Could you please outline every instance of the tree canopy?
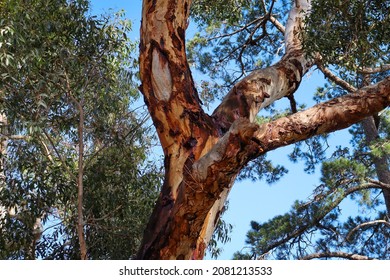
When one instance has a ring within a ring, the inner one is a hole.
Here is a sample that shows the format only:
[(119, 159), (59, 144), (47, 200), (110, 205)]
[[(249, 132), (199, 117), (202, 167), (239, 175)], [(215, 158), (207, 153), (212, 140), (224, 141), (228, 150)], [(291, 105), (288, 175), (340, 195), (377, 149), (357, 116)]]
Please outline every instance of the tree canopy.
[[(103, 259), (127, 259), (132, 257), (138, 248), (144, 227), (157, 194), (160, 183), (160, 167), (147, 159), (154, 141), (144, 110), (137, 110), (135, 102), (139, 96), (136, 86), (137, 76), (135, 69), (138, 60), (134, 57), (135, 43), (126, 38), (131, 25), (122, 12), (100, 17), (89, 15), (89, 1), (68, 1), (64, 0), (26, 1), (1, 1), (0, 16), (1, 105), (0, 110), (3, 120), (1, 128), (2, 158), (1, 204), (3, 212), (1, 223), (0, 258), (17, 258), (70, 259), (80, 258)], [(86, 256), (80, 255), (83, 240), (87, 251)]]

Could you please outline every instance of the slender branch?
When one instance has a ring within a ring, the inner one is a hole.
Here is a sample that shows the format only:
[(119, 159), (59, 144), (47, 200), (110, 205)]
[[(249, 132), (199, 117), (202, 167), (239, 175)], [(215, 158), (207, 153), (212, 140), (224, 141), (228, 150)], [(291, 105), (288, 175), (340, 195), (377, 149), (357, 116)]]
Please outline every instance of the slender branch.
[(79, 110), (79, 122), (78, 129), (79, 145), (78, 168), (78, 225), (78, 229), (80, 241), (81, 259), (86, 261), (87, 257), (87, 252), (86, 243), (84, 235), (84, 231), (83, 208), (83, 181), (84, 169), (83, 165), (84, 149), (83, 133), (84, 125), (84, 114), (82, 106), (79, 102), (78, 104)]
[(61, 221), (53, 225), (46, 227), (45, 228), (42, 233), (42, 234), (51, 229), (52, 228), (54, 228), (64, 223), (62, 222), (64, 221)]
[(57, 157), (61, 162), (64, 167), (67, 171), (69, 175), (70, 176), (74, 179), (76, 180), (76, 178), (75, 176), (69, 167), (66, 163), (65, 161), (58, 150), (53, 140), (46, 130), (43, 129), (43, 132), (46, 137), (48, 140), (55, 153)]
[(10, 140), (26, 140), (26, 141), (30, 139), (30, 136), (24, 135), (12, 135), (8, 136), (6, 135), (0, 134), (0, 137), (3, 137)]
[(54, 161), (50, 151), (48, 147), (45, 142), (41, 139), (39, 139), (39, 141), (43, 147), (44, 151), (44, 153), (51, 163), (54, 163)]
[[(296, 230), (289, 233), (284, 237), (270, 244), (263, 250), (262, 254), (266, 254), (277, 247), (281, 245), (286, 243), (286, 242), (303, 234), (303, 233), (316, 226), (319, 226), (319, 222), (329, 213), (340, 204), (342, 200), (346, 197), (346, 195), (339, 198), (325, 209), (323, 209), (322, 213), (319, 214), (321, 215), (316, 215), (313, 219), (308, 221), (301, 226), (296, 229)], [(312, 204), (311, 202), (310, 205)]]
[[(92, 222), (95, 222), (107, 219), (109, 217), (114, 213), (118, 211), (122, 208), (122, 205), (120, 205), (115, 208), (115, 209), (108, 213), (104, 215), (99, 218), (93, 218), (93, 217), (91, 218)], [(88, 223), (92, 225), (94, 223)], [(136, 202), (135, 200), (134, 202)]]
[(385, 226), (390, 227), (390, 223), (388, 221), (384, 220), (373, 220), (375, 221), (371, 221), (363, 223), (357, 226), (350, 231), (346, 237), (346, 240), (350, 240), (351, 236), (358, 230), (364, 227), (368, 227), (375, 226), (380, 224), (384, 224)]
[(319, 258), (342, 258), (352, 260), (372, 260), (374, 259), (363, 255), (353, 254), (348, 253), (344, 252), (322, 252), (320, 253), (316, 253), (308, 255), (302, 258), (302, 260), (309, 260)]
[(390, 70), (390, 64), (385, 64), (378, 67), (370, 68), (364, 68), (358, 69), (358, 71), (357, 72), (361, 74), (373, 74)]
[[(127, 136), (128, 138), (130, 134), (133, 134), (133, 137), (128, 140), (131, 141), (135, 135), (135, 132), (140, 128), (147, 122), (150, 117), (150, 115), (149, 114), (145, 114), (144, 118), (140, 121), (139, 121), (135, 127), (131, 129), (124, 135), (123, 139), (127, 139)], [(108, 148), (108, 144), (110, 143), (106, 142), (96, 151), (88, 157), (84, 164), (84, 168), (86, 168), (92, 161), (95, 157), (107, 148)]]
[[(320, 215), (316, 215), (315, 218), (296, 230), (292, 232), (285, 237), (269, 245), (263, 253), (266, 253), (273, 249), (300, 235), (314, 226), (318, 226), (318, 224), (323, 218), (340, 204), (345, 198), (354, 193), (363, 190), (367, 189), (371, 189), (382, 188), (375, 184), (366, 183), (355, 187), (349, 188), (340, 196), (334, 201), (324, 209)], [(305, 205), (308, 206), (307, 207), (317, 201), (317, 199)], [(329, 193), (330, 195), (333, 191)]]
[(319, 70), (328, 78), (336, 84), (340, 86), (349, 92), (355, 92), (357, 89), (344, 80), (337, 76), (330, 70), (322, 65), (322, 63), (318, 60), (316, 60), (316, 65), (317, 65)]
[(243, 26), (242, 26), (238, 29), (230, 33), (226, 34), (224, 34), (212, 37), (207, 39), (207, 41), (210, 41), (222, 38), (231, 37), (231, 36), (241, 32), (245, 30), (252, 25), (260, 21), (264, 20), (264, 17), (259, 17), (261, 18), (256, 18), (256, 19)]
[(78, 192), (77, 207), (78, 217), (77, 230), (79, 239), (80, 249), (80, 255), (82, 260), (87, 260), (87, 250), (84, 231), (83, 206), (83, 191), (84, 160), (84, 141), (83, 137), (84, 131), (84, 111), (81, 102), (77, 101), (75, 97), (73, 96), (71, 88), (69, 79), (67, 74), (65, 71), (66, 84), (67, 88), (67, 92), (69, 96), (72, 101), (76, 106), (79, 113), (78, 136), (78, 150), (78, 175), (77, 180)]
[(270, 15), (269, 19), (272, 24), (283, 34), (285, 34), (285, 28), (274, 16)]

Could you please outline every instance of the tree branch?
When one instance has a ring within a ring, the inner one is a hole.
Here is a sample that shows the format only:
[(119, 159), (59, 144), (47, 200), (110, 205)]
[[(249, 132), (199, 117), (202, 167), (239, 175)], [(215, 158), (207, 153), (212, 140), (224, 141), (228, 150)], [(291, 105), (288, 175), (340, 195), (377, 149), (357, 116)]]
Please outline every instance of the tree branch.
[(307, 60), (303, 52), (301, 42), (297, 33), (299, 33), (303, 24), (302, 18), (309, 7), (309, 1), (305, 0), (299, 0), (291, 9), (285, 31), (286, 53), (280, 61), (272, 66), (264, 69), (259, 69), (254, 71), (234, 85), (218, 107), (215, 110), (212, 115), (222, 134), (226, 132), (235, 120), (239, 118), (246, 118), (253, 122), (261, 109), (271, 104), (281, 98), (289, 95), (295, 92), (299, 85), (303, 76), (312, 65), (312, 61)]
[(67, 171), (69, 175), (70, 176), (75, 180), (77, 180), (76, 177), (71, 170), (68, 165), (65, 161), (61, 154), (58, 150), (52, 138), (45, 129), (43, 129), (43, 133), (46, 137), (54, 151), (57, 157), (61, 162), (61, 163), (63, 166)]
[[(259, 126), (246, 119), (239, 119), (234, 122), (230, 129), (214, 146), (209, 152), (193, 164), (192, 174), (186, 179), (201, 190), (203, 184), (208, 186), (212, 182), (219, 182), (222, 187), (225, 182), (232, 181), (238, 173), (241, 167), (247, 164), (250, 160), (271, 150), (297, 142), (318, 134), (327, 133), (347, 127), (376, 112), (390, 105), (390, 77), (375, 85), (363, 88), (352, 94), (349, 94), (315, 106), (309, 109)], [(367, 183), (357, 187), (351, 188), (345, 191), (345, 195), (332, 204), (318, 219), (309, 223), (307, 227), (312, 226), (328, 213), (342, 201), (344, 197), (356, 191), (371, 188), (385, 188), (389, 186)], [(301, 228), (274, 244), (271, 249), (304, 232), (305, 228)], [(213, 191), (214, 195), (218, 195), (218, 191)]]
[(84, 168), (84, 112), (83, 108), (82, 103), (73, 96), (69, 78), (66, 72), (65, 73), (67, 92), (70, 98), (77, 108), (79, 113), (78, 136), (78, 168), (77, 185), (78, 189), (77, 206), (78, 221), (77, 226), (77, 231), (79, 240), (80, 248), (80, 256), (82, 260), (87, 260), (87, 247), (85, 239), (84, 227), (83, 206), (83, 200), (84, 188), (83, 184)]
[(283, 34), (285, 33), (285, 28), (274, 16), (270, 15), (269, 19), (272, 24)]
[[(315, 226), (322, 227), (318, 224), (323, 218), (340, 204), (345, 198), (354, 193), (363, 190), (368, 189), (383, 188), (375, 184), (366, 183), (368, 184), (363, 184), (355, 187), (349, 188), (340, 196), (338, 197), (332, 202), (324, 208), (322, 212), (315, 216), (313, 220), (308, 220), (307, 222), (302, 224), (298, 229), (289, 233), (283, 238), (275, 241), (267, 246), (264, 250), (263, 254), (266, 254), (277, 247), (285, 243), (290, 240), (299, 236), (311, 228)], [(317, 199), (303, 205), (303, 207), (310, 207), (312, 204), (317, 202)], [(329, 195), (333, 193), (333, 191), (326, 194)]]
[(371, 227), (376, 225), (383, 224), (388, 227), (390, 227), (390, 223), (388, 221), (384, 220), (374, 220), (376, 221), (371, 221), (363, 223), (357, 226), (351, 230), (348, 234), (345, 239), (348, 241), (355, 232), (360, 229), (364, 227)]
[(358, 69), (358, 71), (356, 72), (363, 74), (373, 74), (382, 72), (390, 70), (390, 64), (385, 64), (378, 67), (370, 68), (364, 68)]
[[(207, 176), (207, 168), (216, 164), (220, 164), (225, 161), (224, 166), (229, 166), (232, 170), (228, 171), (235, 174), (242, 165), (259, 156), (271, 150), (303, 140), (319, 134), (328, 133), (348, 127), (375, 113), (380, 111), (390, 105), (390, 76), (382, 81), (374, 85), (365, 87), (353, 93), (318, 104), (306, 110), (261, 125), (253, 124), (247, 119), (241, 118), (236, 120), (227, 134), (219, 140), (211, 150), (194, 164), (195, 169), (194, 176), (201, 180)], [(218, 176), (224, 173), (215, 173), (213, 179), (218, 181)]]
[(316, 64), (318, 68), (325, 76), (336, 84), (340, 86), (349, 92), (355, 92), (357, 89), (344, 80), (337, 76), (330, 70), (322, 65), (322, 63), (318, 60), (317, 59)]
[(344, 252), (322, 252), (320, 253), (316, 253), (308, 255), (302, 258), (302, 260), (309, 260), (317, 258), (342, 258), (352, 260), (373, 260), (373, 259), (363, 255), (353, 254), (348, 253)]
[(258, 22), (259, 21), (263, 21), (264, 19), (264, 17), (259, 17), (261, 18), (257, 18), (243, 26), (242, 26), (236, 30), (232, 31), (232, 32), (227, 34), (223, 34), (209, 38), (208, 37), (207, 41), (210, 41), (223, 38), (230, 37), (233, 35), (237, 34), (245, 30), (252, 25)]

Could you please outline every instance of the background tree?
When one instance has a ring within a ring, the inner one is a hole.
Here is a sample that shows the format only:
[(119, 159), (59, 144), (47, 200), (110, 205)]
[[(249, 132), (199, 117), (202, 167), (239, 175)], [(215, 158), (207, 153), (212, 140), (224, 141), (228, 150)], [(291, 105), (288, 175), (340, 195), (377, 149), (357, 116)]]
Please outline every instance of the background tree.
[[(286, 171), (279, 165), (274, 166), (264, 158), (268, 151), (308, 139), (314, 153), (303, 153), (298, 144), (291, 158), (308, 158), (308, 171), (325, 155), (319, 142), (327, 133), (348, 127), (380, 112), (389, 105), (390, 81), (385, 72), (379, 80), (372, 80), (373, 85), (361, 84), (358, 90), (347, 89), (350, 93), (330, 96), (329, 100), (307, 109), (297, 105), (293, 94), (298, 87), (304, 74), (315, 64), (330, 76), (324, 65), (330, 64), (321, 56), (323, 46), (313, 44), (313, 48), (301, 44), (306, 35), (304, 19), (310, 9), (310, 1), (292, 1), (291, 6), (284, 2), (279, 6), (273, 1), (222, 0), (218, 1), (194, 1), (194, 16), (205, 32), (196, 36), (186, 47), (185, 35), (192, 1), (161, 0), (157, 2), (143, 1), (140, 52), (141, 89), (158, 134), (164, 153), (165, 177), (161, 192), (145, 233), (143, 242), (137, 257), (145, 259), (198, 259), (202, 258), (232, 185), (239, 174), (261, 177), (266, 172), (270, 181), (275, 180)], [(201, 102), (189, 68), (189, 63), (208, 74), (211, 78), (200, 84), (201, 96), (213, 98), (215, 92), (226, 87), (228, 92), (211, 115), (206, 114), (201, 106)], [(388, 63), (388, 34), (385, 30), (382, 36), (386, 41), (373, 44), (370, 35), (367, 46), (377, 47), (375, 64), (357, 64), (364, 71), (369, 66), (382, 69), (381, 65)], [(334, 192), (335, 201), (322, 200), (302, 214), (307, 219), (322, 218), (344, 191)], [(289, 97), (292, 113), (274, 111), (273, 103), (283, 97)], [(305, 225), (294, 212), (292, 226), (284, 220), (280, 221), (283, 226), (281, 236), (285, 236), (286, 232), (295, 232), (296, 225)], [(305, 23), (308, 30), (317, 30), (327, 15), (323, 12), (312, 16), (321, 22), (311, 26), (310, 20)], [(353, 55), (362, 51), (352, 52), (348, 49), (336, 49), (342, 54), (350, 57), (347, 61), (360, 61)], [(359, 165), (349, 163), (345, 176), (350, 172), (362, 172)], [(374, 17), (381, 26), (388, 20), (387, 12)], [(319, 7), (338, 6), (340, 1), (333, 2), (317, 1)], [(258, 119), (258, 112), (270, 108), (270, 117)], [(361, 29), (339, 24), (352, 33), (360, 33)], [(341, 4), (351, 15), (362, 7), (348, 9), (349, 5)], [(384, 1), (379, 1), (378, 8), (390, 6)], [(355, 186), (362, 180), (350, 177)], [(339, 40), (343, 34), (336, 34), (331, 40)], [(349, 85), (348, 81), (339, 78), (338, 83)], [(345, 159), (339, 159), (339, 167), (345, 164)], [(368, 30), (373, 30), (379, 24), (373, 24)], [(260, 171), (256, 174), (251, 171), (255, 168)], [(383, 190), (388, 186), (380, 182)], [(188, 60), (186, 50), (187, 46), (189, 51)]]
[(0, 250), (1, 258), (98, 259), (127, 259), (134, 255), (139, 245), (145, 223), (149, 215), (160, 184), (160, 172), (158, 166), (147, 160), (154, 140), (146, 124), (147, 116), (140, 110), (133, 109), (138, 96), (135, 85), (136, 75), (133, 70), (137, 62), (133, 57), (134, 44), (126, 38), (131, 24), (123, 18), (123, 13), (99, 18), (88, 15), (89, 1), (71, 1), (59, 0), (31, 1), (12, 0), (0, 2), (0, 14), (1, 108), (2, 174), (0, 199), (3, 210), (1, 224)]

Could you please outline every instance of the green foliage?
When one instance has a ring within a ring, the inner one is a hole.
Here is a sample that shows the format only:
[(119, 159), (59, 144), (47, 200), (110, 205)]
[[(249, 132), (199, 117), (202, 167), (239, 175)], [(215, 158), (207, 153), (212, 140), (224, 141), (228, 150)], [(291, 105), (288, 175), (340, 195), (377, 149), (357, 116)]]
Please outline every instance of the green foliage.
[(366, 178), (367, 174), (367, 170), (366, 166), (358, 162), (344, 157), (340, 157), (335, 159), (331, 161), (326, 161), (322, 163), (322, 171), (323, 177), (322, 175), (321, 181), (328, 186), (332, 186), (339, 185), (341, 180), (342, 181), (352, 180), (360, 183)]
[(230, 25), (237, 24), (242, 18), (242, 11), (248, 8), (249, 1), (245, 0), (218, 0), (214, 1), (200, 0), (194, 0), (191, 9), (191, 16), (193, 17), (194, 21), (203, 26), (210, 28), (214, 25), (221, 25), (221, 23), (226, 23)]
[(269, 185), (277, 181), (284, 175), (289, 171), (286, 168), (280, 165), (275, 166), (271, 161), (266, 159), (266, 155), (257, 158), (252, 161), (242, 169), (238, 177), (238, 180), (242, 180), (249, 179), (255, 181), (264, 179)]
[(317, 135), (302, 142), (299, 142), (294, 145), (293, 151), (289, 154), (289, 158), (292, 162), (296, 162), (299, 160), (303, 160), (305, 164), (304, 171), (308, 173), (314, 173), (316, 166), (320, 164), (325, 158), (325, 153), (328, 146), (327, 143), (327, 135)]
[(360, 67), (379, 66), (379, 65), (389, 63), (389, 54), (390, 30), (387, 28), (390, 23), (390, 1), (384, 0), (377, 1), (365, 0), (366, 1), (358, 0), (345, 1), (333, 0), (314, 0), (312, 3), (311, 15), (306, 19), (306, 30), (304, 40), (305, 48), (310, 55), (314, 55), (319, 52), (323, 58), (323, 62), (327, 65), (339, 65), (349, 70), (356, 70)]
[[(128, 40), (126, 34), (131, 28), (130, 22), (124, 19), (123, 12), (99, 18), (88, 15), (89, 1), (46, 0), (42, 1), (5, 0), (0, 2), (0, 52), (1, 56), (0, 73), (0, 113), (7, 117), (7, 133), (1, 137), (8, 143), (4, 172), (6, 176), (5, 188), (0, 193), (1, 204), (7, 206), (17, 206), (17, 215), (7, 217), (0, 240), (0, 258), (17, 258), (35, 257), (53, 259), (79, 259), (78, 238), (76, 234), (77, 178), (80, 171), (80, 156), (83, 162), (84, 204), (84, 216), (89, 259), (130, 259), (138, 248), (146, 220), (149, 216), (161, 182), (160, 168), (147, 161), (153, 139), (151, 132), (144, 124), (147, 120), (146, 113), (130, 109), (137, 98), (134, 50), (136, 45)], [(37, 244), (35, 254), (31, 244), (34, 236), (31, 230), (36, 218), (42, 218), (45, 228), (43, 236)], [(79, 153), (80, 142), (84, 147), (83, 155)], [(80, 124), (80, 117), (84, 116), (84, 122)], [(83, 138), (78, 137), (81, 129)]]

